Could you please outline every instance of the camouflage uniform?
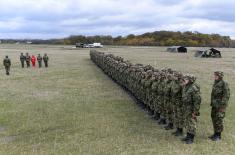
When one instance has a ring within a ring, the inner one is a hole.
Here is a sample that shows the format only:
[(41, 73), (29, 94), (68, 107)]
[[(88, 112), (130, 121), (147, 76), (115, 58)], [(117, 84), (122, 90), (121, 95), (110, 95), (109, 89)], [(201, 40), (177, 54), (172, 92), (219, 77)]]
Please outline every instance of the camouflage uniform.
[(196, 77), (193, 75), (186, 75), (184, 78), (184, 80), (189, 80), (189, 83), (188, 83), (183, 87), (182, 98), (183, 105), (185, 109), (185, 116), (184, 114), (185, 122), (185, 127), (187, 132), (187, 136), (181, 140), (186, 142), (186, 144), (190, 144), (193, 143), (196, 132), (197, 117), (195, 117), (200, 115), (199, 111), (201, 102), (200, 88), (196, 83), (195, 85)]
[(25, 55), (24, 57), (23, 53), (21, 53), (20, 58), (22, 68), (24, 68), (25, 60)]
[(40, 69), (42, 66), (42, 58), (40, 54), (38, 54), (37, 59), (39, 67)]
[(228, 103), (230, 96), (230, 90), (228, 84), (224, 81), (223, 80), (223, 72), (218, 71), (214, 73), (214, 74), (220, 78), (217, 80), (215, 80), (212, 90), (211, 97), (211, 108), (212, 106), (211, 112), (211, 116), (214, 130), (214, 134), (212, 136), (208, 137), (214, 141), (220, 140), (221, 138), (221, 133), (223, 130), (223, 120), (225, 116), (225, 112), (228, 105)]
[(8, 57), (7, 55), (3, 61), (3, 65), (5, 66), (6, 74), (6, 75), (10, 75), (10, 73), (11, 61)]
[(48, 66), (49, 56), (48, 58), (47, 54), (44, 54), (43, 59), (46, 69)]
[(161, 72), (160, 80), (159, 82), (158, 91), (159, 105), (159, 109), (161, 118), (159, 122), (157, 123), (162, 124), (164, 124), (162, 125), (166, 124), (166, 116), (164, 108), (164, 95), (165, 83), (164, 79), (165, 81), (165, 73)]
[(167, 76), (167, 78), (165, 82), (165, 86), (164, 99), (164, 109), (166, 117), (168, 121), (168, 125), (164, 128), (167, 130), (173, 129), (173, 119), (172, 115), (173, 111), (172, 98), (172, 75), (168, 73)]
[(25, 58), (25, 59), (27, 66), (28, 69), (30, 66), (30, 62), (31, 58), (27, 52)]
[(174, 79), (172, 83), (172, 96), (173, 112), (174, 124), (177, 129), (175, 133), (174, 131), (173, 133), (175, 136), (179, 136), (182, 135), (183, 131), (183, 125), (184, 121), (183, 114), (184, 113), (182, 101), (182, 87), (180, 79), (182, 78), (182, 75), (179, 73), (175, 72), (174, 75)]
[(151, 94), (153, 104), (154, 110), (154, 119), (158, 120), (159, 118), (160, 120), (160, 109), (159, 104), (158, 91), (159, 81), (158, 76), (160, 75), (156, 72), (155, 72), (153, 77), (152, 78)]
[(152, 104), (151, 95), (151, 89), (152, 81), (151, 76), (152, 78), (152, 72), (153, 74), (152, 70), (149, 70), (145, 73), (147, 74), (146, 76), (145, 83), (145, 87), (144, 85), (145, 89), (145, 100), (146, 104), (148, 107), (149, 114), (153, 115), (153, 111), (154, 109)]

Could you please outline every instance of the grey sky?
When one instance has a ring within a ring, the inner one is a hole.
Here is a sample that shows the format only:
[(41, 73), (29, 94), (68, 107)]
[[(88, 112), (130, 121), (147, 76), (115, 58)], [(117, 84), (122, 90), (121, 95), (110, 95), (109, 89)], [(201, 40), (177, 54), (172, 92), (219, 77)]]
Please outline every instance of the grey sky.
[(70, 35), (108, 35), (119, 36), (117, 35), (138, 34), (160, 30), (185, 31), (198, 31), (204, 33), (218, 33), (222, 35), (228, 35), (235, 39), (235, 32), (234, 28), (235, 24), (235, 8), (234, 10), (235, 1), (231, 0), (222, 1), (220, 0), (88, 0), (19, 0), (0, 0), (0, 8), (1, 12), (0, 17), (0, 38), (40, 38), (44, 39), (51, 38), (59, 38), (66, 37)]

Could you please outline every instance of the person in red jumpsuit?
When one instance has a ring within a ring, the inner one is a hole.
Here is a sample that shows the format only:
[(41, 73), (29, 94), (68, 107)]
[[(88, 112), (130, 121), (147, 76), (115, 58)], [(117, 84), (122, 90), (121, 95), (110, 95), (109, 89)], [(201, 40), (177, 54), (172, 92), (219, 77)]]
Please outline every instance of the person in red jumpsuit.
[(36, 63), (36, 58), (33, 54), (32, 56), (31, 61), (32, 62), (32, 66), (35, 67)]

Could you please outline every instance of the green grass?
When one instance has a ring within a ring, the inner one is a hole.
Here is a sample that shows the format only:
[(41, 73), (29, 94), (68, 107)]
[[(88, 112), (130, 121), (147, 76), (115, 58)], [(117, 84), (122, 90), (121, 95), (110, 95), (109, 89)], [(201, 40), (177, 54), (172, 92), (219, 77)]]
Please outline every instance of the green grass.
[[(207, 155), (222, 154), (235, 154), (235, 111), (233, 90), (234, 90), (235, 81), (234, 49), (222, 49), (224, 58), (220, 59), (201, 59), (193, 57), (193, 48), (189, 54), (174, 54), (164, 52), (165, 48), (138, 48), (126, 47), (114, 48), (110, 47), (99, 50), (113, 53), (135, 62), (147, 64), (151, 64), (158, 68), (167, 67), (171, 67), (179, 71), (192, 73), (196, 75), (201, 88), (203, 99), (195, 144), (189, 146), (181, 143), (179, 139), (172, 136), (171, 133), (166, 131), (154, 121), (149, 118), (146, 113), (137, 106), (129, 95), (114, 83), (95, 66), (89, 59), (89, 49), (73, 50), (68, 47), (56, 46), (35, 46), (13, 45), (0, 45), (0, 57), (2, 58), (7, 54), (12, 60), (13, 64), (10, 77), (5, 76), (4, 68), (0, 66), (0, 84), (1, 88), (0, 95), (0, 155), (61, 155), (96, 154), (101, 155), (124, 154), (146, 154), (173, 155), (177, 154), (182, 155), (194, 155), (203, 154)], [(217, 143), (211, 142), (207, 138), (212, 132), (212, 126), (210, 118), (210, 93), (213, 81), (212, 80), (213, 71), (219, 69), (225, 71), (225, 80), (229, 82), (231, 90), (231, 97), (225, 121), (225, 129), (222, 142)], [(48, 69), (43, 68), (20, 69), (19, 56), (20, 52), (31, 52), (29, 54), (48, 53), (50, 60)]]

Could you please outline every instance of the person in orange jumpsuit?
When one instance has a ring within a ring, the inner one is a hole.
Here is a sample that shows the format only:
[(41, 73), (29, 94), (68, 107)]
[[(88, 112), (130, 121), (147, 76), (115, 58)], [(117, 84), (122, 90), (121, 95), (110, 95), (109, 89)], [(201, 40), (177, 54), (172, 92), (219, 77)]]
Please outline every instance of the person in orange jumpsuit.
[(36, 63), (36, 58), (33, 54), (32, 56), (31, 61), (32, 62), (32, 66), (35, 67)]

